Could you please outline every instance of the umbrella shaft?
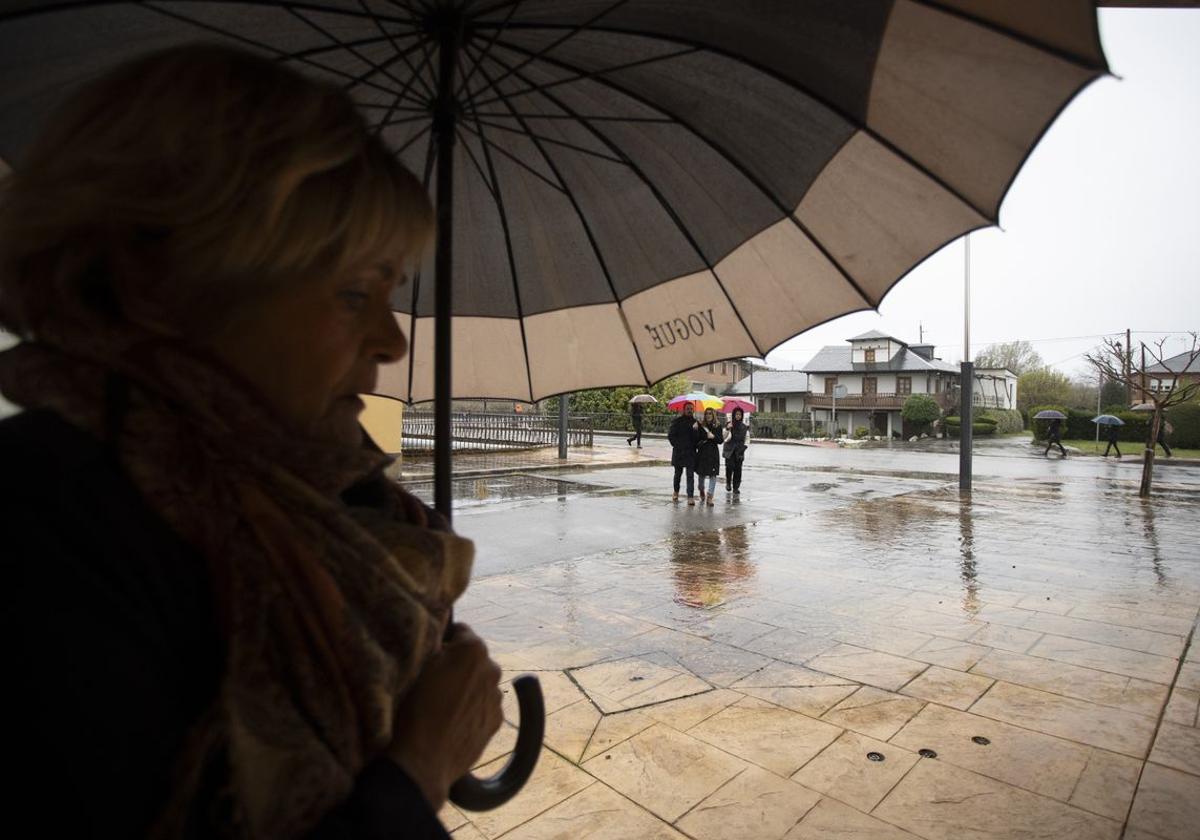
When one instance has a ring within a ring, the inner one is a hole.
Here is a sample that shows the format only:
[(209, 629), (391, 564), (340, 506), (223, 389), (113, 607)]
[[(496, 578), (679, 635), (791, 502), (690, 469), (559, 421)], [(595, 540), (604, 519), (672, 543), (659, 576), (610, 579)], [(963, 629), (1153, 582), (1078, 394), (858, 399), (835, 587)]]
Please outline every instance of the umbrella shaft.
[(437, 222), (435, 265), (435, 494), (435, 508), (449, 520), (452, 513), (451, 486), (452, 472), (452, 334), (453, 192), (453, 162), (456, 115), (454, 103), (454, 89), (460, 37), (460, 28), (455, 21), (448, 19), (440, 26), (438, 96), (434, 117), (434, 128), (437, 146), (436, 158), (437, 188), (436, 204)]

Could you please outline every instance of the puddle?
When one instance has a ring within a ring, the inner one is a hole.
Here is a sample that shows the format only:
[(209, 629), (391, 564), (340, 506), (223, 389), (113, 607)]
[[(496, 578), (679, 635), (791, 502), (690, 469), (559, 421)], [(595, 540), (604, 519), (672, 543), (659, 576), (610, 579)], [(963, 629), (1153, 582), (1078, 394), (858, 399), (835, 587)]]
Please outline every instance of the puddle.
[[(500, 476), (458, 479), (452, 482), (451, 493), (455, 510), (502, 502), (527, 499), (537, 499), (555, 496), (564, 500), (569, 496), (585, 494), (594, 490), (589, 486), (571, 481), (524, 474), (511, 474)], [(432, 481), (416, 484), (407, 484), (405, 488), (427, 503), (432, 503), (434, 488)]]
[(746, 526), (736, 526), (704, 532), (674, 535), (669, 542), (669, 558), (675, 587), (674, 602), (698, 609), (714, 609), (746, 591), (756, 575), (756, 565), (750, 558), (750, 543)]

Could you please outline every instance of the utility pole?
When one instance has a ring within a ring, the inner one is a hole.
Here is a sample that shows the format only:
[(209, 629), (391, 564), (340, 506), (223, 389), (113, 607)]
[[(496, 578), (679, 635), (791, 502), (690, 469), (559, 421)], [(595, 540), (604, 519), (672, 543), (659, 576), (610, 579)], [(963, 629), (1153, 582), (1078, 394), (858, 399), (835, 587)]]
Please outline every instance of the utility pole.
[(565, 460), (567, 455), (568, 406), (570, 397), (570, 393), (565, 393), (559, 396), (558, 431), (558, 458)]
[(923, 325), (919, 320), (919, 344), (923, 344)]
[(970, 355), (970, 236), (968, 233), (964, 238), (964, 341), (960, 377), (960, 470), (959, 483), (960, 491), (970, 491), (972, 487), (972, 455), (973, 433), (972, 425), (973, 415), (972, 407), (974, 371)]
[(1133, 404), (1132, 395), (1132, 387), (1130, 383), (1130, 370), (1132, 354), (1131, 333), (1131, 329), (1127, 328), (1124, 359), (1124, 366), (1126, 393), (1126, 401), (1127, 407)]
[(1145, 356), (1146, 350), (1144, 342), (1141, 345), (1140, 389), (1139, 403), (1146, 401), (1146, 379), (1145, 375), (1146, 365)]

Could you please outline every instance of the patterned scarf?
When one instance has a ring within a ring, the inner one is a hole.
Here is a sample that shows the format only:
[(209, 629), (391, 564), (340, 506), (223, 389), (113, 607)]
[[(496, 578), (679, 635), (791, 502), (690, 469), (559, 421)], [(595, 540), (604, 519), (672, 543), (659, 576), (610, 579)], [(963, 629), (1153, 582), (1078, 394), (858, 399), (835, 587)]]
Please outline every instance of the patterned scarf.
[[(72, 330), (75, 337), (21, 344), (0, 355), (0, 391), (25, 408), (48, 408), (109, 445), (149, 505), (206, 560), (226, 652), (225, 670), (215, 703), (189, 736), (170, 801), (155, 831), (174, 838), (211, 822), (232, 824), (231, 836), (284, 838), (302, 835), (350, 793), (357, 774), (390, 743), (394, 709), (438, 644), (451, 604), (467, 588), (473, 557), (473, 544), (448, 532), (439, 517), (381, 475), (388, 458), (367, 449), (337, 447), (302, 439), (285, 430), (249, 387), (213, 359), (179, 343), (149, 336)], [(378, 504), (361, 508), (342, 503), (340, 493), (365, 484), (373, 489)]]

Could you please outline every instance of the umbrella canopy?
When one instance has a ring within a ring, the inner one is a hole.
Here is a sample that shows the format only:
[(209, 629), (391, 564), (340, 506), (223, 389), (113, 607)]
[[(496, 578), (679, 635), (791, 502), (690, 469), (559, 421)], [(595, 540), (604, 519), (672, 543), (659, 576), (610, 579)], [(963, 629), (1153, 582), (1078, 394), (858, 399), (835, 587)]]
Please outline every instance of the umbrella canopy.
[(629, 400), (629, 404), (636, 404), (657, 403), (658, 401), (652, 394), (640, 394), (633, 397)]
[(1124, 421), (1112, 415), (1105, 414), (1092, 418), (1092, 422), (1099, 425), (1108, 425), (1121, 426), (1125, 425)]
[(0, 19), (0, 155), (16, 168), (44, 113), (65, 90), (132, 54), (198, 38), (237, 44), (346, 87), (375, 131), (439, 198), (439, 229), (454, 233), (438, 278), (432, 248), (417, 280), (396, 294), (393, 307), (411, 345), (409, 362), (383, 371), (380, 392), (411, 402), (434, 398), (435, 288), (446, 287), (453, 339), (452, 396), (533, 400), (567, 391), (618, 384), (647, 384), (701, 363), (764, 353), (803, 330), (848, 312), (877, 307), (899, 276), (961, 233), (995, 222), (1005, 192), (1033, 145), (1069, 99), (1106, 69), (1091, 0), (1006, 4), (964, 0), (801, 3), (772, 0), (530, 0), (234, 2), (18, 3), (4, 3)]
[(709, 408), (720, 411), (723, 403), (721, 399), (712, 395), (701, 392), (692, 392), (672, 398), (667, 404), (667, 408), (672, 411), (682, 412), (685, 406), (690, 404), (697, 413)]
[(750, 413), (758, 409), (752, 402), (730, 397), (732, 398), (724, 398), (723, 403), (722, 411), (726, 413), (730, 413), (738, 408), (742, 409), (744, 413)]
[(1133, 406), (1130, 410), (1138, 412), (1151, 412), (1155, 411), (1155, 406), (1153, 403), (1145, 402)]
[(1059, 411), (1051, 409), (1047, 409), (1039, 412), (1034, 415), (1034, 419), (1041, 420), (1052, 420), (1054, 419), (1063, 420), (1067, 419), (1067, 415)]

